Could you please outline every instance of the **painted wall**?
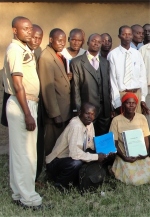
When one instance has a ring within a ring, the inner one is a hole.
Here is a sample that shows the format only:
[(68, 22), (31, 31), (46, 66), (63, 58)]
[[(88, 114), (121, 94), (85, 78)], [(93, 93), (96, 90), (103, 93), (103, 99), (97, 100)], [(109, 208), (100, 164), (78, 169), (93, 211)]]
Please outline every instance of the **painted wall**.
[(32, 22), (41, 26), (44, 32), (44, 36), (41, 48), (45, 48), (45, 47), (48, 42), (48, 35), (50, 30), (57, 27), (61, 28), (65, 31), (67, 35), (72, 28), (80, 28), (84, 30), (86, 34), (86, 40), (89, 35), (95, 32), (100, 33), (108, 32), (112, 36), (113, 40), (113, 48), (119, 44), (119, 41), (117, 37), (118, 33), (118, 29), (120, 26), (125, 24), (130, 25), (138, 23), (142, 25), (146, 23), (150, 22), (150, 3), (110, 3), (106, 4), (104, 3), (100, 4), (96, 3), (89, 4), (81, 3), (0, 3), (0, 17), (1, 23), (0, 46), (0, 69), (2, 68), (4, 55), (6, 48), (10, 42), (12, 37), (11, 22), (14, 17), (21, 15), (29, 18)]

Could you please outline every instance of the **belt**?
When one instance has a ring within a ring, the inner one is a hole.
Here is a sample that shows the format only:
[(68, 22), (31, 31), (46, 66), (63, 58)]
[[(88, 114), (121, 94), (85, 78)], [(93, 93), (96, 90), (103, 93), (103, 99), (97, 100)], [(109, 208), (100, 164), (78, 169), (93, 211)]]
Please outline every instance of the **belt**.
[(28, 95), (26, 95), (26, 99), (29, 100), (37, 102), (39, 101), (39, 98), (34, 96)]
[(136, 88), (134, 89), (128, 89), (130, 90), (127, 89), (121, 92), (130, 92), (135, 93), (141, 88)]

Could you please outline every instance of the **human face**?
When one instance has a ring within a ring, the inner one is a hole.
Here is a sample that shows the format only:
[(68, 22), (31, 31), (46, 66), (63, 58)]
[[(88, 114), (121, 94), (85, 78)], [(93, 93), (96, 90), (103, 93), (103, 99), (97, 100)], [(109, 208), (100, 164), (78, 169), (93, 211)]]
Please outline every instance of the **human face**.
[(83, 37), (82, 33), (72, 33), (70, 36), (69, 40), (68, 40), (70, 44), (70, 48), (74, 51), (79, 51), (83, 43)]
[(80, 119), (85, 126), (90, 124), (94, 121), (95, 117), (95, 108), (94, 107), (86, 106), (85, 105), (84, 111), (82, 111), (79, 117), (80, 117)]
[(59, 31), (55, 32), (55, 33), (53, 37), (50, 37), (50, 43), (52, 48), (57, 52), (61, 52), (65, 46), (66, 42), (66, 36), (64, 32)]
[(121, 45), (124, 47), (130, 46), (130, 44), (132, 40), (133, 36), (132, 31), (130, 28), (125, 28), (127, 27), (123, 28), (121, 34), (117, 37), (119, 37), (121, 41)]
[(97, 54), (99, 51), (101, 47), (102, 41), (101, 36), (97, 34), (93, 34), (95, 35), (92, 35), (87, 43), (88, 47), (88, 50), (89, 52)]
[(40, 45), (42, 41), (43, 36), (43, 32), (39, 29), (35, 28), (35, 30), (33, 26), (32, 36), (30, 42), (28, 42), (28, 47), (29, 45), (30, 49), (34, 50), (38, 48)]
[(126, 114), (134, 114), (136, 107), (137, 104), (136, 103), (135, 99), (131, 98), (130, 98), (123, 103), (124, 105), (124, 110)]
[(137, 43), (141, 43), (143, 41), (144, 35), (144, 31), (142, 27), (136, 26), (135, 28), (134, 26), (133, 33), (133, 40), (132, 38), (133, 42)]
[(32, 25), (30, 21), (25, 19), (21, 20), (20, 20), (16, 23), (16, 27), (13, 28), (14, 37), (17, 39), (18, 39), (24, 43), (26, 43), (30, 41), (31, 39), (32, 29)]
[(103, 36), (102, 37), (102, 43), (101, 50), (106, 51), (110, 51), (110, 50), (112, 46), (112, 40), (110, 36), (106, 35), (105, 35)]
[(144, 28), (144, 39), (148, 42), (150, 42), (150, 25), (146, 25)]

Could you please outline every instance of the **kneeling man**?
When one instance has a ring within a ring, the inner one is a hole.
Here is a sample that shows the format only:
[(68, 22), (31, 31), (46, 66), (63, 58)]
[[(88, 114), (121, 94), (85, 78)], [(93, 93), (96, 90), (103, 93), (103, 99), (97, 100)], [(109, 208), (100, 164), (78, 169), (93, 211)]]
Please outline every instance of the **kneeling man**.
[(55, 145), (51, 153), (47, 157), (46, 155), (47, 170), (52, 176), (52, 177), (55, 182), (56, 187), (62, 186), (68, 188), (70, 182), (77, 183), (79, 170), (84, 162), (97, 161), (102, 162), (106, 160), (106, 155), (93, 153), (88, 152), (89, 149), (94, 150), (93, 136), (95, 136), (93, 124), (92, 122), (94, 121), (96, 113), (96, 109), (94, 105), (89, 103), (82, 104), (79, 116), (73, 118), (60, 136), (57, 140)]

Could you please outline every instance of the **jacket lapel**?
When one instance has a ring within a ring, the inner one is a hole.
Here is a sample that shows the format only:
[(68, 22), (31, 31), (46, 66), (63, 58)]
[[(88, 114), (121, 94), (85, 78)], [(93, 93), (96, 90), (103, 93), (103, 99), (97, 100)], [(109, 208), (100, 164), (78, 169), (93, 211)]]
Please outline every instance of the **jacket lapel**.
[(59, 68), (64, 77), (70, 86), (70, 82), (68, 78), (65, 70), (65, 66), (64, 66), (63, 62), (60, 61), (58, 57), (57, 57), (55, 52), (51, 47), (47, 46), (47, 48), (50, 52), (54, 59), (54, 61)]
[(98, 84), (98, 79), (96, 75), (95, 69), (93, 67), (90, 63), (87, 57), (86, 53), (84, 53), (82, 59), (81, 60), (85, 68), (94, 78), (97, 82)]

